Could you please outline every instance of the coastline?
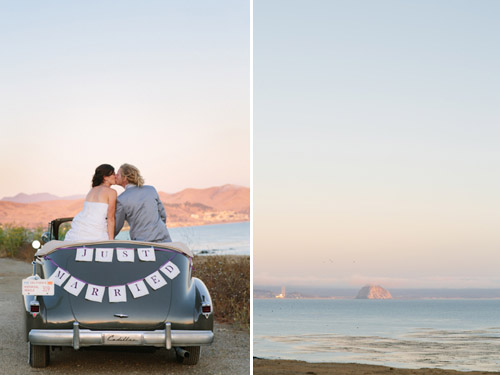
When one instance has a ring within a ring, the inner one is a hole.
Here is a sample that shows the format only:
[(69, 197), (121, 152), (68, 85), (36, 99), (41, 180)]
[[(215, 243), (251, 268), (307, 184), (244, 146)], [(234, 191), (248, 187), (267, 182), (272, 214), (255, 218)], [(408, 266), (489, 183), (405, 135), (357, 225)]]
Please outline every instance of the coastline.
[[(425, 297), (403, 298), (392, 298), (387, 300), (407, 301), (411, 301), (420, 300), (424, 301), (445, 300), (455, 301), (466, 300), (500, 300), (500, 297), (493, 297)], [(307, 297), (295, 298), (259, 297), (254, 296), (253, 299), (256, 300), (356, 300), (356, 297), (344, 297), (342, 296), (338, 297), (334, 296), (330, 297)], [(380, 300), (378, 299), (368, 299), (371, 300)]]
[(500, 372), (476, 371), (461, 371), (446, 369), (428, 368), (408, 369), (377, 365), (371, 365), (351, 363), (312, 363), (294, 360), (288, 360), (266, 359), (255, 357), (253, 359), (253, 375), (292, 375), (297, 374), (322, 375), (328, 375), (332, 374), (339, 375), (383, 375), (387, 374), (398, 375), (461, 375), (465, 374), (472, 375), (500, 374)]
[(245, 223), (251, 221), (247, 219), (247, 220), (224, 221), (216, 222), (207, 222), (203, 224), (197, 224), (182, 222), (176, 222), (168, 223), (167, 227), (170, 228), (181, 228), (192, 227), (209, 226), (223, 224), (228, 224)]

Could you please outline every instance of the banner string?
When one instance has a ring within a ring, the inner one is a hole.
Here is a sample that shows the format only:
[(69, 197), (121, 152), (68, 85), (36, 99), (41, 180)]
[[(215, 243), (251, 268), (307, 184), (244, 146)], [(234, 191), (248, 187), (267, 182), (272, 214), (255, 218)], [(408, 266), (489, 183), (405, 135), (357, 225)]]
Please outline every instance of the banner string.
[[(45, 254), (44, 259), (49, 260), (54, 266), (59, 268), (63, 271), (71, 275), (75, 279), (83, 283), (103, 287), (112, 287), (123, 286), (121, 285), (113, 285), (109, 286), (105, 285), (91, 284), (87, 282), (76, 277), (68, 271), (58, 265), (52, 258)], [(172, 250), (155, 248), (153, 247), (154, 250), (174, 253), (166, 262), (156, 269), (158, 270), (154, 271), (157, 272), (175, 258), (178, 253)], [(146, 277), (133, 281), (122, 285), (129, 285), (145, 280)], [(62, 248), (59, 250), (76, 250), (78, 247), (69, 247), (67, 248)], [(188, 256), (190, 265), (192, 268), (192, 258)], [(132, 248), (129, 250), (135, 250), (138, 248)]]

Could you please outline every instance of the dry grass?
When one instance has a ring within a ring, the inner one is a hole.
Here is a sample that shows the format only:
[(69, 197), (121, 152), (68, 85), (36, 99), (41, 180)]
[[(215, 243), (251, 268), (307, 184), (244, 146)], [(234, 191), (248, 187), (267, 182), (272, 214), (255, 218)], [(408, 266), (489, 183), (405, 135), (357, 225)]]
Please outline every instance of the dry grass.
[(30, 243), (26, 243), (19, 247), (18, 249), (14, 255), (13, 258), (21, 260), (27, 262), (31, 263), (33, 261), (36, 250), (34, 249)]
[(21, 226), (17, 226), (13, 224), (0, 224), (0, 257), (10, 257), (26, 261), (32, 261), (34, 252), (34, 250), (31, 246), (32, 241), (36, 239), (40, 240), (42, 233), (42, 228), (31, 229)]
[(250, 260), (249, 256), (198, 256), (194, 258), (194, 265), (193, 276), (200, 278), (206, 285), (211, 295), (214, 306), (215, 319), (219, 322), (228, 322), (233, 324), (242, 329), (249, 329), (250, 321)]

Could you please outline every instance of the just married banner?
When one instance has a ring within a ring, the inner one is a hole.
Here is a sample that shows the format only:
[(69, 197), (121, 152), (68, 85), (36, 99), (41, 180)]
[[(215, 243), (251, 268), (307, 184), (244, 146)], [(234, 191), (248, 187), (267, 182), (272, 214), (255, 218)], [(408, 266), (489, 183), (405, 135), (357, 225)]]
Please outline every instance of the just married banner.
[[(85, 298), (90, 301), (102, 303), (102, 302), (107, 289), (109, 302), (127, 302), (127, 296), (126, 289), (128, 288), (135, 299), (150, 294), (147, 285), (152, 289), (156, 290), (168, 284), (167, 281), (161, 274), (172, 280), (180, 274), (180, 270), (172, 261), (176, 254), (174, 254), (169, 260), (152, 273), (143, 278), (121, 285), (94, 285), (78, 278), (72, 275), (66, 270), (62, 268), (52, 259), (48, 256), (43, 257), (51, 262), (57, 267), (48, 280), (52, 280), (54, 284), (62, 288), (75, 296), (79, 296), (86, 286)], [(151, 262), (156, 262), (155, 248), (151, 247), (131, 249), (132, 248), (93, 248), (81, 247), (76, 249), (76, 255), (75, 260), (81, 262), (112, 262), (115, 255), (118, 262), (134, 262), (137, 254), (138, 261)], [(166, 250), (159, 249), (161, 252)]]

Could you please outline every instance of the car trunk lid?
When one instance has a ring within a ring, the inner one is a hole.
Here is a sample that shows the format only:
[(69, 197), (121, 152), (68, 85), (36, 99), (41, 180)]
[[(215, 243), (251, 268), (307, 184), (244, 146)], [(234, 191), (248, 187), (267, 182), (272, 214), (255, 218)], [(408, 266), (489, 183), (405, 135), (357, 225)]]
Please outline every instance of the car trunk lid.
[[(130, 246), (116, 249), (107, 245), (85, 248), (59, 249), (48, 256), (54, 272), (59, 268), (68, 273), (66, 281), (58, 287), (66, 292), (75, 321), (79, 322), (82, 329), (161, 329), (168, 320), (175, 281), (175, 277), (171, 279), (172, 271), (180, 273), (179, 262), (185, 261), (185, 256), (174, 251), (149, 248), (149, 258), (139, 257), (141, 252), (147, 253), (145, 248)], [(124, 259), (123, 254), (127, 253), (134, 260)], [(82, 261), (82, 255), (88, 257)], [(127, 248), (126, 252), (120, 251)], [(94, 253), (89, 257), (90, 252)]]

